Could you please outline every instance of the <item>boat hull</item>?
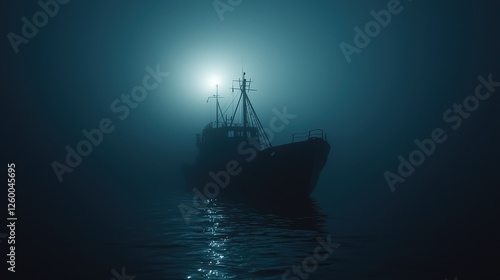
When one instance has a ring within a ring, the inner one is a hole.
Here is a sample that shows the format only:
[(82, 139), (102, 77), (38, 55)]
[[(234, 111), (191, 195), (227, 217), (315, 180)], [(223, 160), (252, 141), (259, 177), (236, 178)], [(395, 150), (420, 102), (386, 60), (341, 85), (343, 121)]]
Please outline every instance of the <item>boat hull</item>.
[(331, 146), (323, 138), (311, 138), (305, 141), (286, 144), (268, 148), (261, 151), (254, 150), (254, 154), (250, 153), (249, 149), (243, 150), (247, 152), (242, 154), (242, 150), (237, 151), (217, 164), (208, 164), (186, 167), (185, 174), (190, 189), (195, 188), (208, 198), (222, 197), (265, 198), (307, 198), (314, 190), (321, 172), (326, 163)]

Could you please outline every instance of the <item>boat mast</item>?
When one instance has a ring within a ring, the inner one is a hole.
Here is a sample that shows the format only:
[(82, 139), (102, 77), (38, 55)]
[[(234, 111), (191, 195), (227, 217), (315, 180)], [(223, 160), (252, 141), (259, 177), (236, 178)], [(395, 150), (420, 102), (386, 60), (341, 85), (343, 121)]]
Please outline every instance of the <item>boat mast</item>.
[[(238, 82), (241, 94), (235, 109), (229, 126), (233, 126), (234, 117), (238, 110), (241, 101), (243, 101), (241, 105), (243, 113), (243, 129), (244, 137), (247, 137), (247, 128), (250, 127), (250, 123), (248, 119), (250, 117), (252, 118), (252, 122), (258, 129), (260, 133), (259, 137), (264, 145), (268, 147), (272, 147), (272, 145), (268, 138), (266, 133), (251, 103), (247, 93), (250, 91), (257, 91), (253, 89), (250, 89), (252, 80), (248, 81), (246, 79), (246, 74), (247, 73), (243, 72), (243, 81), (240, 79), (232, 81), (234, 82)], [(232, 92), (238, 88), (232, 87)]]
[(247, 103), (248, 97), (246, 91), (246, 80), (245, 76), (246, 74), (247, 73), (243, 72), (243, 82), (241, 92), (242, 90), (243, 100), (243, 105), (242, 103), (243, 109), (243, 128), (244, 126), (243, 132), (246, 137), (247, 124), (248, 120), (247, 119)]
[(216, 128), (220, 127), (219, 126), (219, 109), (218, 111), (219, 107), (219, 101), (218, 96), (219, 98), (218, 91), (218, 84), (216, 84), (216, 96), (215, 94), (216, 102)]
[[(219, 126), (219, 113), (220, 111), (222, 116), (223, 115), (219, 102), (219, 98), (225, 98), (220, 96), (218, 93), (218, 83), (216, 86), (216, 94), (210, 97), (208, 97), (207, 102), (208, 102), (210, 98), (215, 98), (216, 100), (216, 128), (220, 127)], [(227, 125), (226, 121), (223, 122)]]

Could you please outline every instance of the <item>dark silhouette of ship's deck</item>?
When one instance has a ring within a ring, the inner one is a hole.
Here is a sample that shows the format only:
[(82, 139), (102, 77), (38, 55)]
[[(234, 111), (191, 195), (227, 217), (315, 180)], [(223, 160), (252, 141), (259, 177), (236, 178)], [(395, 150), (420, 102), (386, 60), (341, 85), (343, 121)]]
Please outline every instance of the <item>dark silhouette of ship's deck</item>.
[[(218, 92), (213, 96), (216, 100), (216, 122), (210, 123), (205, 127), (202, 133), (197, 135), (196, 142), (199, 152), (195, 165), (185, 167), (185, 175), (187, 179), (189, 188), (197, 188), (201, 193), (208, 192), (209, 196), (220, 197), (229, 196), (233, 197), (276, 198), (306, 198), (313, 192), (321, 172), (326, 163), (330, 148), (323, 130), (316, 129), (303, 134), (294, 134), (290, 143), (277, 146), (272, 146), (247, 95), (251, 81), (247, 81), (243, 72), (243, 79), (238, 81), (241, 94), (232, 118), (220, 118), (221, 109), (219, 105)], [(234, 117), (240, 106), (243, 112), (243, 124), (234, 124)]]

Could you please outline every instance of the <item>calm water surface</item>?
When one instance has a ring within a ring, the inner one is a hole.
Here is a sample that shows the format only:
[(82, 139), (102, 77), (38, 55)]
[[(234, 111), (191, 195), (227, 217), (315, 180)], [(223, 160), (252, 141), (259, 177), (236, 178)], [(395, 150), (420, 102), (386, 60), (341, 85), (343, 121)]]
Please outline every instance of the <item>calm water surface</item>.
[[(156, 199), (147, 203), (137, 215), (142, 224), (138, 226), (123, 225), (116, 231), (121, 233), (115, 241), (129, 249), (125, 253), (127, 273), (141, 279), (282, 279), (283, 273), (294, 265), (299, 264), (307, 257), (314, 256), (314, 249), (319, 246), (317, 238), (325, 240), (331, 233), (327, 230), (329, 222), (335, 222), (334, 218), (330, 220), (313, 199), (303, 202), (272, 207), (258, 204), (244, 204), (240, 202), (214, 201), (204, 210), (189, 216), (188, 224), (179, 210), (179, 203), (192, 207), (192, 194), (184, 193), (164, 198)], [(307, 279), (329, 279), (336, 273), (340, 275), (343, 268), (341, 256), (352, 250), (350, 244), (354, 242), (362, 242), (360, 237), (331, 236), (331, 242), (341, 245), (329, 255), (327, 260), (318, 262), (318, 267), (309, 275)], [(292, 274), (287, 279), (301, 279)], [(327, 253), (322, 249), (321, 254)]]

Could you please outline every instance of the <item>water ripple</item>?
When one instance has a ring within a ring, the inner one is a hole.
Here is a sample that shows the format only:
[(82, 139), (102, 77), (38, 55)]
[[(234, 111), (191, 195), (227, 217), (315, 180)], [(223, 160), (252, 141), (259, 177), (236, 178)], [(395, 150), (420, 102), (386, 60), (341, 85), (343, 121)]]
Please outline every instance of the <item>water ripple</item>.
[[(143, 279), (281, 279), (281, 275), (295, 263), (312, 254), (317, 244), (316, 238), (328, 235), (325, 229), (325, 216), (314, 202), (309, 200), (290, 207), (265, 207), (224, 201), (213, 201), (211, 205), (190, 220), (189, 225), (186, 224), (178, 208), (179, 203), (192, 204), (192, 196), (186, 194), (172, 197), (147, 204), (139, 213), (142, 224), (136, 227), (126, 226), (119, 230), (124, 234), (116, 241), (126, 243), (129, 249), (127, 259), (130, 259), (129, 267), (138, 280)], [(323, 263), (319, 267), (331, 265), (334, 258), (331, 258)]]

